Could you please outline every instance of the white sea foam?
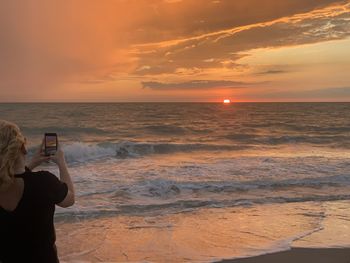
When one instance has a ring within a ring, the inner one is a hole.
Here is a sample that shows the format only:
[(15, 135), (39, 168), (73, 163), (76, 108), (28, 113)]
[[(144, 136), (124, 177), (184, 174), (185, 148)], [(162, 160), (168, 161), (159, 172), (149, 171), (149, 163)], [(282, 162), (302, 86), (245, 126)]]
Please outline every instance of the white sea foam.
[(114, 157), (115, 155), (115, 149), (112, 147), (103, 147), (98, 145), (94, 145), (78, 142), (70, 144), (64, 145), (63, 149), (66, 157), (69, 162), (84, 162), (98, 159), (110, 157)]

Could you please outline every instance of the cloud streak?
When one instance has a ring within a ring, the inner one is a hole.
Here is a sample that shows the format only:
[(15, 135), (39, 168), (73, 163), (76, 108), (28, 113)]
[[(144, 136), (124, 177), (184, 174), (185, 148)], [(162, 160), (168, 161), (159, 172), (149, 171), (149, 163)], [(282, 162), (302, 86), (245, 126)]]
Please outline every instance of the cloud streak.
[(142, 82), (143, 89), (144, 88), (146, 88), (158, 90), (169, 90), (173, 89), (177, 90), (181, 90), (188, 89), (186, 90), (201, 89), (209, 89), (222, 88), (235, 89), (248, 87), (253, 85), (257, 85), (257, 83), (249, 83), (236, 81), (214, 80), (194, 80), (190, 81), (177, 83), (165, 83), (152, 81), (146, 82)]

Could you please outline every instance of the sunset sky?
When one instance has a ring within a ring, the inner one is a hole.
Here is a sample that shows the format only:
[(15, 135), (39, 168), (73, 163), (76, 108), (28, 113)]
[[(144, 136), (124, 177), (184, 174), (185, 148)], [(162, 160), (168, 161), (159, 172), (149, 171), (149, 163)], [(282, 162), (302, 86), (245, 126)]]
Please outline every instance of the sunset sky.
[(113, 101), (117, 102), (138, 101), (220, 101), (226, 98), (236, 101), (350, 101), (350, 1), (320, 0), (142, 0), (75, 0), (69, 1), (51, 0), (0, 1), (0, 102), (25, 101)]

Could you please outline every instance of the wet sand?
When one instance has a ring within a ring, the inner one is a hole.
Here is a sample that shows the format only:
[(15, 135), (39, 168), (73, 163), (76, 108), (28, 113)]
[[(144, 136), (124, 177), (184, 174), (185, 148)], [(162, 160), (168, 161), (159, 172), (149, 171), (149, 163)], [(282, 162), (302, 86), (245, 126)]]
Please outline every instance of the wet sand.
[(350, 263), (350, 249), (346, 248), (332, 249), (319, 249), (299, 248), (295, 248), (289, 251), (274, 253), (255, 257), (240, 259), (232, 260), (228, 260), (220, 261), (223, 263), (286, 263), (323, 263)]
[[(202, 209), (185, 213), (140, 216), (136, 215), (125, 215), (92, 217), (88, 218), (80, 217), (56, 218), (57, 245), (61, 262), (156, 262), (215, 262), (225, 259), (230, 259), (222, 262), (246, 263), (350, 263), (350, 221), (344, 219), (350, 218), (349, 201), (338, 202), (323, 202), (321, 208), (326, 217), (319, 218), (319, 206), (312, 202), (305, 203), (273, 204), (262, 206)], [(233, 258), (246, 257), (260, 254), (267, 250), (282, 251), (290, 246), (295, 248), (288, 251), (250, 258), (233, 260)], [(311, 247), (340, 247), (345, 249), (318, 249), (306, 248)]]
[(139, 262), (209, 262), (249, 255), (256, 255), (268, 249), (282, 250), (287, 248), (290, 241), (300, 236), (300, 233), (308, 233), (318, 227), (318, 218), (303, 215), (307, 210), (317, 212), (318, 207), (312, 203), (306, 204), (292, 203), (294, 204), (274, 204), (261, 206), (245, 207), (202, 209), (185, 213), (141, 216), (134, 215), (102, 216), (95, 218), (72, 218), (68, 221), (63, 218), (56, 223), (57, 243), (59, 255), (62, 262), (124, 262), (128, 261)]

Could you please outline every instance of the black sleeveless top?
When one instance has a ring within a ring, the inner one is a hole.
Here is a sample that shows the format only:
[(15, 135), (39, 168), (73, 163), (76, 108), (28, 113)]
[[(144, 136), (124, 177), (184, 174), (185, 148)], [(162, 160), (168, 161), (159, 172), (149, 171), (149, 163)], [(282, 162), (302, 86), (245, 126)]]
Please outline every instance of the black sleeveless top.
[(59, 263), (55, 242), (56, 238), (53, 219), (55, 210), (55, 205), (63, 201), (68, 193), (68, 188), (66, 184), (62, 182), (54, 175), (46, 171), (32, 172), (28, 169), (23, 173), (15, 176), (24, 179), (24, 188), (22, 197), (15, 210), (11, 212), (7, 211), (0, 207), (0, 263), (19, 263), (23, 262), (48, 263)]

